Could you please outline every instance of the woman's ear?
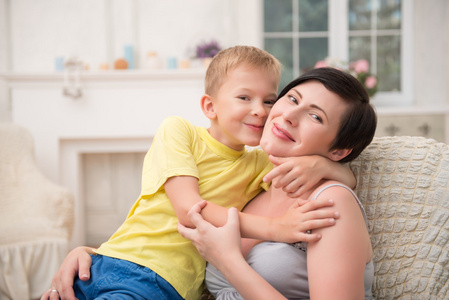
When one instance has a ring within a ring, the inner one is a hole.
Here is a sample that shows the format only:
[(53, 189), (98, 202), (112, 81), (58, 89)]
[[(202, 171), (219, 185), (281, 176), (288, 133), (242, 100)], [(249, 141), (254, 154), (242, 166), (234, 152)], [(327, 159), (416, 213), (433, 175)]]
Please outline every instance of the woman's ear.
[(201, 108), (203, 112), (208, 119), (212, 120), (216, 118), (216, 115), (213, 103), (212, 98), (210, 95), (204, 94), (202, 97), (200, 102)]
[(331, 150), (333, 151), (329, 152), (328, 158), (332, 160), (333, 161), (339, 161), (348, 155), (352, 152), (352, 149), (337, 149), (335, 150)]

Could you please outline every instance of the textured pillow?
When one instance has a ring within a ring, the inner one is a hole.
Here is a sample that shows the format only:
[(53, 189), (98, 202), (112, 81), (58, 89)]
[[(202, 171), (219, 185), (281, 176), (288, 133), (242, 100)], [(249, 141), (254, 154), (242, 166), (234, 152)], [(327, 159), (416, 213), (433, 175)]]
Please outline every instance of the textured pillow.
[(357, 179), (356, 191), (365, 208), (369, 224), (369, 229), (374, 252), (375, 276), (373, 291), (376, 299), (449, 299), (449, 150), (449, 146), (431, 139), (400, 136), (402, 137), (376, 137), (373, 141), (358, 158), (349, 164)]

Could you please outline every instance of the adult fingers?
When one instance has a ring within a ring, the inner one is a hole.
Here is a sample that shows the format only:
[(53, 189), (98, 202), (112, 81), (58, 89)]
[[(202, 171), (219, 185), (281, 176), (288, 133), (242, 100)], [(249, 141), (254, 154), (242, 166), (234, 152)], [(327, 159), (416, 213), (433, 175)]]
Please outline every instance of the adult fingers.
[(178, 222), (177, 227), (178, 231), (181, 235), (183, 237), (192, 240), (195, 229), (188, 228), (180, 223), (181, 222)]
[(43, 294), (40, 299), (41, 300), (48, 300), (49, 298), (51, 289), (50, 289), (45, 292)]
[(231, 227), (232, 228), (238, 228), (238, 230), (240, 230), (239, 219), (239, 212), (237, 208), (233, 207), (232, 207), (228, 209), (228, 212), (226, 225)]
[(207, 201), (203, 200), (193, 205), (191, 209), (189, 210), (188, 214), (190, 219), (195, 227), (197, 228), (201, 225), (205, 223), (207, 223), (201, 215), (202, 214), (200, 214), (203, 208), (207, 205)]
[(49, 289), (44, 293), (43, 294), (40, 299), (43, 300), (59, 300), (60, 298), (60, 296), (58, 290), (55, 288), (53, 287)]
[[(78, 277), (83, 281), (85, 281), (89, 279), (90, 277), (90, 268), (92, 264), (92, 261), (90, 256), (89, 254), (85, 260), (79, 260), (79, 266)], [(67, 279), (70, 280), (70, 278)]]

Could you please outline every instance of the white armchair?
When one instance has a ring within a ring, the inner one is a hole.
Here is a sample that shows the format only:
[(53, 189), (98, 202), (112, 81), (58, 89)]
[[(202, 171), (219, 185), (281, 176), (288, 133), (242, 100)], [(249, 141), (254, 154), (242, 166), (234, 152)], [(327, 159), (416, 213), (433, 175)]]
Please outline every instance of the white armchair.
[(50, 288), (51, 280), (68, 251), (68, 245), (73, 225), (73, 196), (69, 191), (47, 179), (37, 168), (34, 157), (34, 141), (28, 130), (11, 123), (0, 124), (0, 272), (0, 299), (38, 299), (46, 289)]

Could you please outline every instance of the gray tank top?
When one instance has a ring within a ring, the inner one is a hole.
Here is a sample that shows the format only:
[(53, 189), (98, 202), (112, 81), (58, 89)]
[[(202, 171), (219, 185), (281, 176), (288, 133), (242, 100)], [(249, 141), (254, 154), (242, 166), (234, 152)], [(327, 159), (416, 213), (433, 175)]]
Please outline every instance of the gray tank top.
[[(251, 249), (246, 258), (249, 265), (275, 288), (288, 299), (309, 299), (309, 293), (307, 267), (307, 244), (301, 242), (293, 244), (282, 243), (265, 241), (256, 245)], [(237, 291), (229, 284), (221, 273), (214, 267), (208, 263), (206, 270), (206, 283), (207, 287), (217, 300), (230, 300), (243, 299)], [(364, 275), (365, 299), (374, 299), (372, 295), (372, 286), (374, 278), (374, 267), (372, 260), (366, 264)], [(321, 189), (312, 200), (315, 200), (321, 192), (328, 188), (335, 186), (340, 186), (349, 189), (357, 201), (360, 207), (366, 223), (367, 223), (365, 212), (361, 203), (355, 193), (349, 188), (341, 184), (331, 184)]]

